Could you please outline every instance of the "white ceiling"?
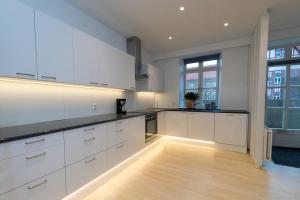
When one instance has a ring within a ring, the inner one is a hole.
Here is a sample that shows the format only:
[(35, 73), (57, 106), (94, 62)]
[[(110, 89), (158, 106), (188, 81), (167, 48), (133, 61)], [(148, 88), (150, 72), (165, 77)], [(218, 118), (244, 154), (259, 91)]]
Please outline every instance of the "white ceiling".
[[(277, 30), (283, 28), (300, 25), (299, 14), (300, 0), (67, 0), (97, 19), (127, 37), (135, 35), (141, 38), (144, 48), (152, 54), (158, 54), (170, 51), (194, 47), (205, 44), (214, 43), (249, 36), (252, 32), (260, 17), (267, 8), (271, 8), (271, 30)], [(178, 11), (181, 5), (185, 6), (185, 12)], [(229, 22), (229, 26), (224, 29), (223, 22)], [(173, 37), (173, 40), (168, 40), (169, 35)]]

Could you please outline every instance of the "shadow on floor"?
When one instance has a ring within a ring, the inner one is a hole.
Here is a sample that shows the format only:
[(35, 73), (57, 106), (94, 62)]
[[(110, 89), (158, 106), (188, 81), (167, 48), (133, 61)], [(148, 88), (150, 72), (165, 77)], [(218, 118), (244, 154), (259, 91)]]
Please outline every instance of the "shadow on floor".
[(293, 167), (300, 168), (300, 148), (296, 148), (278, 147), (274, 147), (273, 145), (272, 152), (272, 159), (276, 164), (288, 166)]

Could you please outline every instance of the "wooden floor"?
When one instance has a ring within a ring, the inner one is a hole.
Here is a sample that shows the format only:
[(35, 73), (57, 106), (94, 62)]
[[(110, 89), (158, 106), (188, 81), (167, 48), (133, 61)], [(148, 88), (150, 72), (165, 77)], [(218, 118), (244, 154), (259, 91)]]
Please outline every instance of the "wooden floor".
[(300, 171), (299, 169), (273, 165), (265, 169), (256, 169), (248, 155), (213, 149), (209, 147), (202, 147), (186, 144), (171, 142), (166, 142), (150, 152), (145, 156), (131, 165), (84, 200), (295, 200), (300, 199)]

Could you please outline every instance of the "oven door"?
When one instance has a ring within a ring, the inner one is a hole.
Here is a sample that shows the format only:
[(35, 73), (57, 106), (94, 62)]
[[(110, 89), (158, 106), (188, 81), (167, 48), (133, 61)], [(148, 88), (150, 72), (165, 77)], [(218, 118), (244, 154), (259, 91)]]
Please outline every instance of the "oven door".
[(157, 120), (156, 118), (152, 118), (150, 119), (146, 119), (146, 130), (145, 137), (146, 141), (149, 141), (150, 140), (157, 135)]

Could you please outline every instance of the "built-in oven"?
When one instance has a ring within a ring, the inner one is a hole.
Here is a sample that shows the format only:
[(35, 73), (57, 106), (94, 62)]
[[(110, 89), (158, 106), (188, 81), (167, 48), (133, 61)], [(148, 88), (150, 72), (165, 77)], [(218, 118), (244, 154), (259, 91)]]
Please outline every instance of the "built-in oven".
[(158, 132), (157, 131), (157, 113), (155, 112), (151, 113), (147, 113), (145, 117), (145, 141), (148, 142), (155, 138), (156, 137)]

